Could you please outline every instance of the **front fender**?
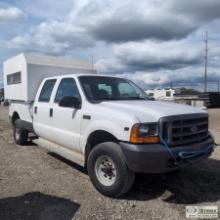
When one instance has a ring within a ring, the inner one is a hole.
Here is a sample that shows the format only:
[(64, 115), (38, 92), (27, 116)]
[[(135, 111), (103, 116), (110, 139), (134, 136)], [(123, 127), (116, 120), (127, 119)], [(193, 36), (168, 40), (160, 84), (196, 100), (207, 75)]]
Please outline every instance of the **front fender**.
[[(80, 141), (80, 147), (83, 153), (84, 151), (85, 153), (85, 149), (88, 138), (90, 134), (98, 130), (106, 131), (107, 132), (111, 134), (119, 140), (122, 141), (129, 141), (130, 137), (130, 126), (133, 126), (131, 125), (126, 125), (118, 123), (118, 124), (114, 122), (107, 120), (97, 120), (93, 122), (92, 122), (86, 126), (84, 126), (80, 129), (82, 129)], [(126, 130), (125, 127), (129, 127), (129, 130)]]

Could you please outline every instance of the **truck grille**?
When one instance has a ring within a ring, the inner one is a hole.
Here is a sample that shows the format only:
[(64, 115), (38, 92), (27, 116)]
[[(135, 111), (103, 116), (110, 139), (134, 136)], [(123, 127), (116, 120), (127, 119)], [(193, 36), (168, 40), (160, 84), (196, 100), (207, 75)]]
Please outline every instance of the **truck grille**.
[(192, 115), (184, 115), (167, 117), (161, 118), (161, 134), (163, 138), (169, 145), (174, 146), (179, 146), (193, 144), (201, 142), (208, 138), (208, 116), (205, 114), (194, 114)]

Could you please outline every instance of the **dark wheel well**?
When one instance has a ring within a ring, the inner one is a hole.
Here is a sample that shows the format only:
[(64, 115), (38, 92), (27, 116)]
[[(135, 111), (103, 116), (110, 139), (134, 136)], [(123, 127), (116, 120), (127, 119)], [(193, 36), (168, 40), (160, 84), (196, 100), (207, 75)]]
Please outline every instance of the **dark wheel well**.
[(94, 147), (99, 144), (105, 142), (113, 142), (118, 143), (118, 139), (115, 136), (108, 132), (102, 130), (99, 130), (95, 131), (89, 135), (86, 146), (85, 151), (85, 158), (86, 156), (85, 160), (87, 165), (87, 161), (89, 154)]
[(19, 114), (16, 112), (14, 112), (12, 117), (11, 122), (13, 126), (15, 125), (15, 121), (18, 119), (20, 119)]

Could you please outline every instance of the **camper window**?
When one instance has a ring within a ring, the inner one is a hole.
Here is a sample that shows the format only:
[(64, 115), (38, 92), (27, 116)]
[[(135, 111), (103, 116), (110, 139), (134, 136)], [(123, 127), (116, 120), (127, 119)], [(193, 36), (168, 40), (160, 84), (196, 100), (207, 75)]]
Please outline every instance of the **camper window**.
[(21, 83), (21, 72), (17, 72), (12, 74), (7, 75), (7, 85), (16, 84)]

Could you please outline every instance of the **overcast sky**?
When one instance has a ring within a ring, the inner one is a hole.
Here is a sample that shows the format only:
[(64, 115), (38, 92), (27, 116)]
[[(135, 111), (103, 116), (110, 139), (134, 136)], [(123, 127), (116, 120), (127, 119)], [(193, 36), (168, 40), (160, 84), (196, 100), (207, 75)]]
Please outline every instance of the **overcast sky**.
[(63, 1), (45, 0), (0, 0), (0, 83), (2, 83), (2, 61), (21, 52), (34, 52), (91, 60), (93, 55), (96, 68), (99, 73), (123, 76), (133, 80), (144, 88), (169, 86), (171, 84), (176, 87), (189, 86), (196, 88), (202, 88), (204, 69), (204, 32), (209, 31), (209, 90), (217, 90), (217, 82), (220, 77), (220, 0), (137, 0), (67, 0)]

